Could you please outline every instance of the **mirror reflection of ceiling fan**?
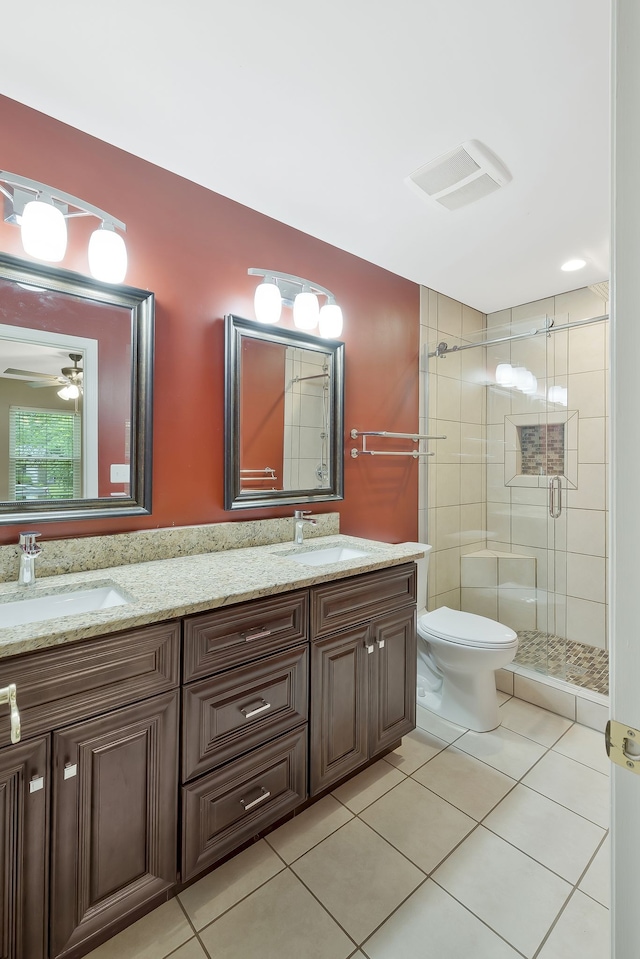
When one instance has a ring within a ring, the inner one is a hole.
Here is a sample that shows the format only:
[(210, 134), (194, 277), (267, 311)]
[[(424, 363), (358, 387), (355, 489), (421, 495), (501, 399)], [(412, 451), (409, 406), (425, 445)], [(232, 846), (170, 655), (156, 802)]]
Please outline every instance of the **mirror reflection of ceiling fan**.
[(74, 365), (61, 368), (61, 376), (51, 374), (10, 368), (5, 370), (5, 374), (26, 379), (30, 388), (57, 388), (59, 396), (65, 400), (76, 400), (83, 394), (83, 369), (78, 365), (82, 358), (82, 353), (68, 353), (69, 357)]

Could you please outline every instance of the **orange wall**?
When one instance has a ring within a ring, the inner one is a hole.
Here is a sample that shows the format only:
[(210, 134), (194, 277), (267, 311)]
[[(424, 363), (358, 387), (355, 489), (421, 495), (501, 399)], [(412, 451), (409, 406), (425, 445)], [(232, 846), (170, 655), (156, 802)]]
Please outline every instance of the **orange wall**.
[[(350, 428), (413, 431), (418, 428), (419, 286), (6, 98), (0, 96), (0, 129), (11, 132), (2, 139), (2, 169), (42, 181), (86, 200), (127, 223), (128, 284), (156, 292), (156, 347), (154, 421), (153, 510), (151, 516), (43, 525), (43, 539), (179, 525), (244, 520), (290, 515), (292, 508), (223, 511), (224, 420), (224, 314), (231, 313), (253, 319), (254, 277), (247, 276), (248, 267), (267, 267), (309, 278), (334, 291), (345, 316), (345, 501), (318, 505), (317, 512), (340, 510), (342, 531), (392, 542), (416, 539), (418, 464), (412, 458), (350, 457)], [(92, 223), (83, 220), (70, 223), (70, 245), (61, 267), (87, 273), (86, 246)], [(0, 250), (24, 257), (17, 228), (0, 223)], [(16, 542), (17, 527), (0, 525), (0, 543)], [(284, 310), (284, 325), (292, 326), (290, 311)]]
[[(240, 468), (254, 471), (253, 479), (247, 475), (241, 484), (244, 489), (262, 490), (272, 488), (283, 489), (284, 430), (285, 410), (285, 348), (281, 345), (243, 337), (241, 351), (241, 369), (240, 424), (242, 440), (240, 447)], [(276, 470), (277, 477), (274, 483), (268, 483), (260, 480), (255, 472), (268, 466)]]

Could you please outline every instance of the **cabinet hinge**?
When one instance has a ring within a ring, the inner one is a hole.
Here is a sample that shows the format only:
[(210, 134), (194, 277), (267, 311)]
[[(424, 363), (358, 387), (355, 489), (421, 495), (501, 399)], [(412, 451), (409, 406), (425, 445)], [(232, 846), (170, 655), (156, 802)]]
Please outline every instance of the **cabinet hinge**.
[(605, 742), (607, 754), (611, 761), (640, 775), (640, 730), (613, 720), (608, 720), (605, 731)]

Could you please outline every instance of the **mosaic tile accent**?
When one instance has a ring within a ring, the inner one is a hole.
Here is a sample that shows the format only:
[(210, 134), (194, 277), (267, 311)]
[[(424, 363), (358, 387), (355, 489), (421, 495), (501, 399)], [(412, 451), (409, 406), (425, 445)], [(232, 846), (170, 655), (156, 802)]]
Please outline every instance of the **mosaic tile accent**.
[(521, 457), (521, 463), (520, 474), (525, 475), (561, 475), (565, 473), (565, 423), (549, 424), (525, 425), (518, 427)]
[(516, 663), (557, 678), (562, 679), (574, 685), (608, 695), (609, 691), (609, 661), (608, 652), (598, 648), (568, 640), (536, 630), (522, 630), (518, 632), (519, 646), (515, 659)]

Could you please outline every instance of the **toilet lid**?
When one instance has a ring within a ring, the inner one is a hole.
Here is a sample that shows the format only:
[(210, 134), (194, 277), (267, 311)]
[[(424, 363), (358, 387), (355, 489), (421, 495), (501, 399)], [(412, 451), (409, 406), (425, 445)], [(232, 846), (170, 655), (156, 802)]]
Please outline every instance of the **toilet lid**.
[(475, 614), (451, 609), (444, 606), (420, 617), (418, 621), (418, 629), (439, 638), (471, 646), (500, 646), (509, 645), (517, 641), (517, 634), (510, 628), (494, 620)]

